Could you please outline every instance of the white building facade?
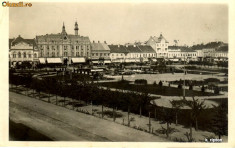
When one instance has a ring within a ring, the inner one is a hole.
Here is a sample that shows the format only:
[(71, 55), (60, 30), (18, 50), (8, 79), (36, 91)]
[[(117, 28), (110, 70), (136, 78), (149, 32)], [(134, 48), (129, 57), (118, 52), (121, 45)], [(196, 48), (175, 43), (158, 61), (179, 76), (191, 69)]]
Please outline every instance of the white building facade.
[(152, 37), (152, 35), (147, 42), (145, 43), (150, 46), (155, 50), (156, 54), (156, 58), (168, 58), (168, 48), (169, 42), (164, 38), (162, 34), (161, 33), (159, 37), (154, 37), (156, 36)]
[(19, 35), (17, 38), (13, 39), (9, 39), (9, 60), (11, 65), (15, 65), (16, 63), (20, 64), (24, 61), (27, 61), (31, 63), (34, 63), (38, 61), (38, 51), (37, 46), (34, 39), (25, 39), (23, 38)]

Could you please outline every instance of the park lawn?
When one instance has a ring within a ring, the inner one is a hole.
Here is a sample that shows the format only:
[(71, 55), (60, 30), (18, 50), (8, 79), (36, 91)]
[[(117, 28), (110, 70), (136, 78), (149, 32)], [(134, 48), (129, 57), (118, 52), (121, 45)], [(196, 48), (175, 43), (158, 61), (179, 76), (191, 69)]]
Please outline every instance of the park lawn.
[[(150, 84), (146, 85), (140, 85), (130, 84), (126, 82), (107, 82), (105, 83), (99, 83), (99, 85), (106, 87), (127, 90), (139, 92), (147, 92), (151, 94), (161, 95), (166, 96), (182, 96), (183, 94), (183, 89), (180, 89), (171, 87), (155, 85)], [(215, 96), (216, 94), (206, 92), (202, 92), (198, 91), (188, 90), (186, 88), (185, 93), (185, 95), (188, 96)]]

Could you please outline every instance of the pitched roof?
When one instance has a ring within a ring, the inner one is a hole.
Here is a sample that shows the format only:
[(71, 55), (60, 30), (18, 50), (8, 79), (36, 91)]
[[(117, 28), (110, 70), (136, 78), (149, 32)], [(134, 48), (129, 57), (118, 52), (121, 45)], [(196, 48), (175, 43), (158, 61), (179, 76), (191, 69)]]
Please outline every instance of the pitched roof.
[(13, 39), (9, 39), (9, 49), (12, 45), (13, 46), (20, 42), (24, 42), (31, 45), (36, 46), (36, 44), (35, 39), (25, 39), (23, 38), (19, 35), (17, 38)]
[(155, 37), (155, 36), (151, 38), (157, 43), (159, 43), (164, 39), (166, 43), (169, 43), (163, 36), (161, 33), (159, 37)]
[(157, 53), (155, 51), (151, 46), (147, 45), (141, 45), (136, 47), (140, 48), (140, 50), (144, 53)]
[(168, 46), (168, 49), (180, 49), (180, 46)]
[(127, 49), (123, 47), (125, 46), (122, 45), (108, 45), (108, 46), (110, 49), (110, 53), (128, 53)]
[(197, 52), (191, 48), (184, 46), (168, 46), (168, 49), (171, 50), (176, 49), (180, 49), (182, 53), (183, 52)]
[(127, 45), (129, 46), (124, 46), (124, 48), (126, 48), (129, 53), (141, 53), (142, 52), (137, 46), (131, 45)]
[(108, 45), (104, 43), (92, 43), (91, 46), (92, 46), (92, 50), (104, 51), (105, 50), (106, 51), (110, 51), (110, 49)]
[[(44, 40), (49, 38), (50, 39), (55, 40), (59, 40), (64, 38), (62, 37), (66, 36), (60, 33), (57, 34), (49, 34), (36, 36), (36, 39), (44, 39)], [(85, 36), (76, 35), (70, 34), (65, 35), (67, 36), (69, 40), (73, 40), (84, 41), (90, 42), (89, 37)]]
[(181, 49), (181, 52), (196, 52), (196, 51), (190, 48), (186, 47), (179, 48)]

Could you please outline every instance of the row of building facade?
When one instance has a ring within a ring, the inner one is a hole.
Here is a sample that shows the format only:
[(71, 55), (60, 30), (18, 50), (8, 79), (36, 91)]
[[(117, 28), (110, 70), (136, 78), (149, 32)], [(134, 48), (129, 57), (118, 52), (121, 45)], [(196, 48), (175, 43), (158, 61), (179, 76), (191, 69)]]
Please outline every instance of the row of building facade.
[(159, 58), (163, 58), (167, 60), (177, 61), (182, 60), (201, 60), (208, 57), (219, 60), (228, 60), (228, 44), (222, 44), (215, 48), (205, 48), (194, 50), (190, 48), (181, 46), (169, 46), (169, 42), (168, 42), (161, 33), (159, 37), (152, 36), (144, 43), (137, 42), (132, 44), (118, 45), (109, 45), (104, 41), (103, 43), (99, 42), (90, 41), (89, 37), (85, 36), (80, 36), (78, 33), (79, 28), (77, 22), (75, 22), (74, 30), (74, 34), (67, 34), (64, 23), (63, 25), (61, 33), (55, 34), (49, 34), (37, 36), (35, 39), (25, 39), (20, 36), (13, 39), (9, 39), (9, 59), (11, 64), (24, 61), (45, 63), (46, 59), (50, 59), (51, 63), (67, 60), (68, 64), (77, 63), (82, 63), (87, 60), (91, 61), (94, 63), (99, 63), (99, 61), (103, 61), (104, 63), (119, 62), (146, 62), (150, 60), (155, 61)]

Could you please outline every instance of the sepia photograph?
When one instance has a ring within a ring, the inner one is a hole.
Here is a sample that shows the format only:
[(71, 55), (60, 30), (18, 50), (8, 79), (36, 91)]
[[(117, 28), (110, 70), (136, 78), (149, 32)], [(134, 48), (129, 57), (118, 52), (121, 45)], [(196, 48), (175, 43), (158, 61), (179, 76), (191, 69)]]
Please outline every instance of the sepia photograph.
[(1, 4), (9, 9), (9, 25), (8, 48), (3, 50), (8, 51), (9, 103), (9, 135), (8, 140), (12, 142), (17, 141), (42, 141), (107, 142), (145, 142), (202, 143), (228, 143), (228, 109), (229, 47), (229, 3), (194, 3), (116, 2), (110, 3), (84, 2), (15, 2), (6, 1)]

